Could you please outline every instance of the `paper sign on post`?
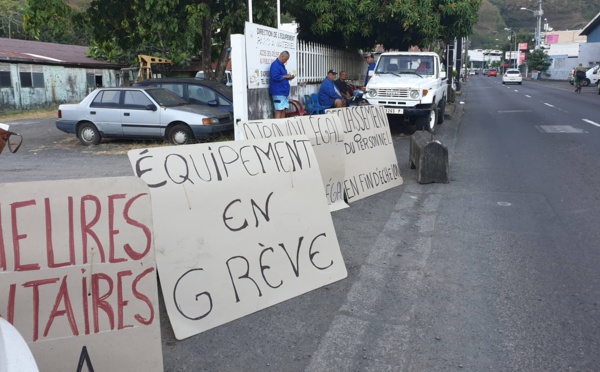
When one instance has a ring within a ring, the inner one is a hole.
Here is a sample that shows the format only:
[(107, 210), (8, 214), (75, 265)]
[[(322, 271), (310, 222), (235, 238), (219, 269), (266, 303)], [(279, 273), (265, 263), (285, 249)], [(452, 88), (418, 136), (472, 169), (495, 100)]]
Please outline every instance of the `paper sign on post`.
[(301, 135), (306, 135), (310, 141), (318, 161), (326, 197), (331, 212), (349, 207), (344, 200), (344, 178), (345, 166), (344, 135), (340, 119), (334, 115), (315, 115), (313, 116), (299, 116), (282, 119), (270, 119), (240, 122), (236, 123), (236, 140), (267, 138)]
[(341, 119), (344, 132), (345, 151), (346, 155), (345, 184), (345, 190), (348, 202), (353, 202), (375, 194), (382, 191), (401, 185), (403, 182), (398, 165), (385, 108), (378, 106), (358, 106), (326, 110), (326, 114), (335, 115)]
[(163, 371), (156, 274), (153, 245), (152, 220), (149, 190), (145, 183), (134, 177), (111, 178), (0, 184), (0, 315), (14, 325), (28, 344), (41, 371), (60, 371), (94, 370), (101, 371), (132, 370)]
[(157, 263), (166, 306), (176, 338), (183, 339), (346, 277), (347, 273), (323, 191), (318, 164), (307, 136), (296, 136), (260, 140), (238, 141), (132, 150), (128, 154), (135, 174), (147, 183), (151, 191), (156, 241)]
[[(286, 51), (291, 55), (286, 65), (286, 69), (289, 74), (297, 75), (297, 34), (274, 28), (252, 23), (246, 22), (244, 35), (245, 35), (248, 84), (249, 89), (267, 88), (270, 84), (270, 65), (278, 57), (281, 52)], [(297, 86), (297, 79), (288, 80), (291, 86)]]

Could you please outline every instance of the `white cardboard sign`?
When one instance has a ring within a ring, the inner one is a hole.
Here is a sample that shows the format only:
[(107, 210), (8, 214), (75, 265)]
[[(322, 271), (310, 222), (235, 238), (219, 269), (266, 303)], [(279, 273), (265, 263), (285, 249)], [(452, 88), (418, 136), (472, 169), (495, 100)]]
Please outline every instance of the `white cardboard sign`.
[(163, 371), (156, 273), (153, 245), (152, 220), (149, 190), (145, 183), (134, 177), (111, 178), (0, 184), (0, 316), (11, 322), (27, 342), (41, 370), (60, 371), (95, 370), (99, 371), (126, 370)]
[(151, 190), (156, 242), (157, 263), (166, 307), (176, 338), (183, 339), (346, 277), (347, 273), (325, 198), (316, 157), (306, 135), (268, 139), (225, 142), (132, 150), (128, 154), (134, 173), (148, 184)]
[[(282, 51), (289, 51), (290, 57), (286, 64), (286, 69), (289, 74), (297, 75), (297, 34), (257, 24), (246, 22), (245, 27), (246, 54), (248, 83), (248, 89), (268, 88), (270, 83), (270, 68), (271, 64), (279, 55)], [(293, 79), (289, 81), (291, 86), (297, 86), (297, 79)]]
[(398, 165), (385, 109), (381, 106), (369, 105), (326, 110), (327, 114), (338, 116), (341, 120), (344, 132), (345, 151), (346, 155), (345, 183), (345, 190), (348, 202), (353, 202), (375, 194), (382, 191), (401, 185), (403, 182)]
[(344, 200), (345, 151), (344, 146), (344, 135), (340, 119), (334, 115), (315, 115), (313, 116), (299, 116), (282, 119), (270, 119), (241, 122), (236, 123), (236, 140), (280, 137), (298, 135), (306, 135), (310, 141), (318, 161), (326, 198), (331, 212), (349, 207)]

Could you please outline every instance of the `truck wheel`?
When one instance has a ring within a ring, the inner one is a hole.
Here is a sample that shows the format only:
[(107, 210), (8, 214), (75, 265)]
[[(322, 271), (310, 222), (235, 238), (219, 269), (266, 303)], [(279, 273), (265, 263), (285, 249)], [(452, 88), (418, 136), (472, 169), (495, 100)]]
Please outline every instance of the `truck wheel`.
[(417, 118), (416, 125), (416, 130), (425, 130), (431, 133), (435, 133), (436, 126), (438, 119), (438, 109), (436, 104), (433, 104), (428, 116), (422, 117)]
[(581, 86), (582, 86), (586, 87), (590, 85), (590, 80), (586, 78), (581, 82)]
[(439, 110), (438, 115), (437, 124), (443, 124), (445, 117), (444, 119), (444, 115), (446, 104), (446, 98), (444, 97), (440, 102)]

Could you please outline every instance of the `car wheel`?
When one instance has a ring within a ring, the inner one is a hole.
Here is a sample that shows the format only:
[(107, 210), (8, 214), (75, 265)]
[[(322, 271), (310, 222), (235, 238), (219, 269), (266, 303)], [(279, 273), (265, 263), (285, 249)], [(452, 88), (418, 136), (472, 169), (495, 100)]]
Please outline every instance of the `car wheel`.
[(81, 124), (78, 128), (77, 133), (77, 137), (82, 145), (86, 146), (99, 144), (101, 140), (101, 134), (93, 123), (89, 122), (86, 122)]
[(597, 92), (599, 96), (600, 94), (600, 84), (598, 84), (597, 87)]
[(504, 85), (505, 83), (503, 80), (502, 84)]
[(177, 124), (170, 129), (168, 133), (168, 139), (171, 144), (177, 145), (190, 144), (194, 138), (192, 133), (190, 129), (187, 125), (183, 124)]
[(519, 85), (522, 85), (522, 82), (518, 82)]
[(431, 133), (435, 133), (437, 121), (438, 121), (438, 109), (436, 104), (433, 104), (428, 116), (422, 117), (417, 118), (416, 125), (416, 130), (425, 130)]
[(586, 78), (581, 82), (581, 86), (582, 86), (586, 87), (590, 85), (590, 80)]

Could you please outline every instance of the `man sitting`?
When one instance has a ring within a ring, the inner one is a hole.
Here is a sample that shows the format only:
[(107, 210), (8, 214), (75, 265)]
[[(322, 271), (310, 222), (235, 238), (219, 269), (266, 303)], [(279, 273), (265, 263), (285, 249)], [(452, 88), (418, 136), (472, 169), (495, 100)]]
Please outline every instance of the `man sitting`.
[(319, 93), (318, 97), (321, 105), (328, 108), (335, 107), (337, 108), (346, 106), (346, 102), (336, 87), (334, 83), (335, 77), (336, 79), (337, 72), (333, 70), (329, 70), (326, 77), (323, 81), (319, 89)]
[(337, 88), (346, 102), (346, 106), (357, 105), (361, 102), (362, 90), (358, 87), (351, 84), (347, 83), (347, 71), (340, 71), (338, 79), (333, 82)]

